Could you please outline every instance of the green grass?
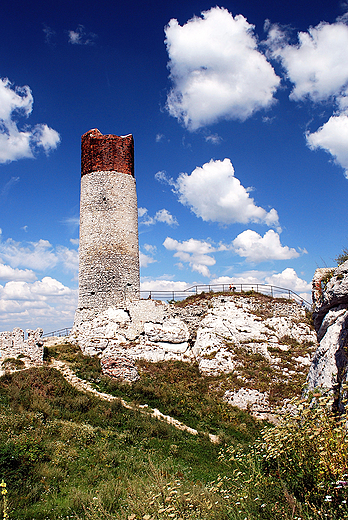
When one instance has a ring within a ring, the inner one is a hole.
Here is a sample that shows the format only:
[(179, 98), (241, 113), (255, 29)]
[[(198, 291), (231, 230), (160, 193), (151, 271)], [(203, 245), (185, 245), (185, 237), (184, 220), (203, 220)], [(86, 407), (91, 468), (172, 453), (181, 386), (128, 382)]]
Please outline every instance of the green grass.
[[(176, 480), (184, 490), (188, 490), (191, 498), (200, 493), (211, 496), (205, 488), (207, 483), (217, 478), (224, 466), (218, 462), (219, 447), (212, 444), (205, 435), (194, 436), (177, 430), (164, 423), (142, 414), (125, 409), (117, 400), (110, 403), (80, 392), (67, 383), (60, 373), (52, 368), (44, 367), (6, 375), (0, 378), (0, 462), (1, 474), (8, 486), (11, 516), (17, 519), (65, 518), (73, 513), (82, 517), (93, 513), (96, 505), (108, 515), (116, 515), (115, 518), (127, 518), (126, 512), (142, 507), (140, 497), (142, 493), (155, 492), (156, 480), (160, 477), (166, 490), (170, 482)], [(222, 425), (226, 425), (226, 435), (231, 442), (247, 442), (254, 438), (260, 428), (249, 416), (226, 406), (221, 408), (221, 416), (230, 412), (231, 416), (218, 418), (219, 407), (208, 400), (211, 417), (204, 422), (201, 414), (196, 420), (204, 428), (209, 425), (212, 430), (215, 422), (223, 435)], [(73, 348), (65, 345), (60, 349), (55, 347), (46, 352), (46, 356), (64, 357), (80, 368), (81, 374), (98, 378), (97, 360), (84, 358), (79, 365), (80, 354)], [(146, 389), (147, 379), (141, 385), (116, 389), (136, 402), (155, 395), (153, 387)], [(182, 409), (189, 405), (188, 396), (193, 396), (198, 404), (198, 394), (206, 391), (206, 384), (199, 378), (190, 385), (186, 403), (181, 403)], [(160, 395), (164, 396), (164, 380), (168, 383), (182, 374), (183, 366), (174, 370), (168, 367), (163, 377), (163, 387)], [(243, 437), (237, 427), (237, 416), (244, 426), (247, 422), (251, 430)], [(185, 377), (195, 376), (197, 369), (193, 368)], [(152, 397), (152, 405), (156, 404), (160, 396)], [(173, 395), (167, 398), (168, 404), (174, 400)], [(154, 507), (160, 508), (159, 502), (155, 500)], [(128, 489), (133, 489), (131, 501)], [(187, 412), (183, 419), (190, 418)], [(226, 514), (220, 511), (221, 519)]]
[[(200, 376), (196, 365), (173, 362), (151, 364), (139, 362), (140, 380), (132, 385), (119, 383), (102, 376), (98, 359), (83, 357), (76, 347), (67, 344), (46, 349), (44, 359), (64, 359), (81, 377), (110, 392), (134, 402), (158, 407), (163, 413), (174, 415), (190, 426), (199, 426), (199, 430), (221, 434), (221, 445), (213, 445), (205, 435), (192, 436), (141, 413), (125, 409), (117, 399), (110, 403), (80, 392), (69, 384), (58, 371), (48, 366), (8, 374), (0, 378), (0, 476), (7, 484), (10, 518), (18, 520), (74, 519), (81, 520), (261, 520), (339, 520), (348, 518), (345, 488), (339, 489), (334, 481), (345, 478), (348, 468), (347, 451), (344, 428), (327, 414), (325, 407), (317, 411), (303, 402), (297, 406), (301, 413), (298, 420), (290, 416), (279, 428), (270, 427), (261, 435), (263, 424), (252, 419), (249, 415), (221, 402), (225, 379)], [(326, 501), (326, 495), (335, 497)]]

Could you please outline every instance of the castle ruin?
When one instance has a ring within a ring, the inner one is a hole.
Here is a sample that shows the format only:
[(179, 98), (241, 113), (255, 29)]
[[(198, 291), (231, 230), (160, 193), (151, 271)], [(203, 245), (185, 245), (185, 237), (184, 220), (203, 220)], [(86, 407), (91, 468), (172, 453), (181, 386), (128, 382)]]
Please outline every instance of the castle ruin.
[(133, 136), (102, 135), (98, 129), (92, 129), (81, 137), (81, 188), (80, 211), (79, 280), (79, 294), (78, 305), (75, 316), (74, 327), (86, 320), (91, 320), (100, 313), (112, 307), (123, 307), (126, 301), (138, 300), (140, 295), (137, 200), (134, 173), (134, 147)]

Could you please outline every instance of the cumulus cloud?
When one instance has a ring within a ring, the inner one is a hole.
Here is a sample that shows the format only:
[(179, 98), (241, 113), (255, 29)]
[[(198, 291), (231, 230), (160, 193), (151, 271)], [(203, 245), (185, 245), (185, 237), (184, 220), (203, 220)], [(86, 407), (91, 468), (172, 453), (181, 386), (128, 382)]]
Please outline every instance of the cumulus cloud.
[(301, 295), (304, 299), (309, 299), (308, 296), (311, 292), (311, 284), (300, 278), (298, 276), (296, 272), (293, 268), (285, 268), (281, 273), (275, 274), (270, 275), (265, 278), (267, 283), (276, 286), (280, 287), (287, 288)]
[(264, 209), (255, 205), (254, 200), (249, 194), (250, 189), (243, 187), (239, 180), (234, 176), (234, 169), (230, 159), (226, 158), (222, 161), (212, 159), (209, 163), (205, 163), (202, 167), (197, 167), (189, 176), (186, 172), (180, 174), (175, 184), (175, 189), (181, 203), (190, 207), (197, 217), (201, 217), (205, 221), (211, 221), (226, 224), (256, 222), (279, 228), (279, 221), (277, 212), (274, 208), (268, 212)]
[(139, 251), (139, 253), (140, 267), (144, 268), (148, 267), (149, 264), (154, 263), (157, 261), (151, 256)]
[(14, 87), (6, 77), (0, 80), (0, 163), (5, 163), (24, 158), (33, 158), (37, 149), (42, 148), (46, 153), (57, 148), (60, 141), (60, 136), (56, 131), (44, 124), (38, 124), (31, 128), (26, 125), (24, 130), (20, 130), (17, 125), (16, 118), (21, 117), (28, 117), (32, 111), (33, 103), (33, 97), (29, 86), (19, 87)]
[(346, 51), (348, 47), (348, 26), (341, 21), (331, 24), (322, 22), (315, 27), (310, 27), (307, 32), (298, 32), (298, 44), (288, 44), (285, 32), (277, 26), (271, 26), (268, 37), (268, 45), (272, 56), (280, 60), (289, 79), (294, 85), (290, 98), (294, 100), (300, 100), (307, 97), (316, 102), (325, 100), (331, 97), (339, 98), (348, 94), (348, 62), (346, 58)]
[(156, 224), (157, 222), (164, 223), (172, 227), (179, 225), (176, 217), (171, 214), (168, 210), (164, 209), (157, 211), (153, 218), (148, 213), (147, 208), (138, 208), (139, 223), (147, 226)]
[(19, 281), (17, 280), (26, 281), (32, 281), (36, 280), (36, 276), (34, 272), (28, 269), (22, 270), (17, 268), (13, 268), (0, 262), (0, 280), (4, 281), (6, 280), (10, 281), (12, 280)]
[(260, 262), (272, 260), (282, 260), (296, 258), (301, 254), (294, 249), (287, 246), (282, 246), (280, 240), (278, 233), (272, 230), (268, 230), (263, 237), (256, 232), (249, 229), (241, 233), (233, 240), (232, 244), (235, 252), (240, 256), (245, 257), (248, 262)]
[(279, 86), (280, 80), (262, 53), (258, 50), (257, 39), (254, 33), (254, 27), (241, 15), (234, 16), (223, 8), (215, 7), (202, 13), (202, 17), (194, 17), (181, 27), (176, 19), (171, 19), (165, 30), (165, 41), (169, 58), (168, 66), (173, 86), (167, 97), (167, 108), (170, 114), (182, 122), (188, 129), (193, 130), (213, 123), (219, 119), (235, 119), (243, 121), (259, 110), (270, 107), (274, 101), (273, 95)]
[(289, 43), (286, 31), (276, 25), (270, 26), (267, 42), (270, 56), (279, 60), (283, 65), (286, 76), (294, 86), (289, 98), (295, 101), (309, 99), (315, 103), (330, 101), (335, 105), (335, 114), (321, 127), (315, 132), (306, 134), (307, 144), (312, 149), (321, 148), (331, 154), (337, 164), (343, 167), (347, 178), (348, 160), (348, 62), (347, 58), (348, 38), (347, 17), (342, 17), (332, 24), (322, 22), (315, 27), (310, 27), (307, 32), (298, 32), (298, 41), (295, 45)]
[(36, 271), (44, 271), (55, 267), (60, 263), (66, 270), (77, 273), (78, 268), (78, 252), (74, 249), (70, 249), (63, 246), (57, 246), (55, 249), (49, 241), (41, 239), (36, 242), (30, 242), (23, 244), (10, 239), (5, 241), (0, 241), (0, 257), (5, 261), (13, 268), (22, 267), (32, 269)]
[(72, 325), (75, 310), (77, 303), (77, 289), (71, 289), (65, 286), (61, 282), (50, 277), (45, 277), (32, 283), (25, 281), (9, 281), (3, 286), (0, 285), (0, 327), (4, 330), (8, 330), (16, 326), (36, 328), (41, 327), (48, 331), (62, 327), (68, 327)]
[(73, 44), (74, 45), (92, 45), (94, 44), (97, 37), (97, 35), (91, 32), (89, 33), (86, 32), (85, 27), (81, 24), (79, 24), (76, 30), (69, 30), (68, 33), (69, 43)]
[(210, 272), (208, 267), (215, 265), (216, 261), (214, 257), (211, 256), (212, 253), (221, 249), (215, 247), (210, 243), (206, 241), (202, 241), (191, 238), (186, 241), (180, 242), (167, 236), (163, 244), (167, 250), (176, 251), (173, 256), (178, 258), (183, 262), (187, 262), (191, 268), (192, 271), (195, 271), (206, 277), (210, 277)]
[(321, 127), (315, 133), (307, 133), (306, 136), (308, 146), (313, 150), (319, 148), (323, 149), (333, 156), (335, 162), (345, 169), (345, 176), (348, 180), (348, 115), (342, 113), (341, 115), (333, 116)]

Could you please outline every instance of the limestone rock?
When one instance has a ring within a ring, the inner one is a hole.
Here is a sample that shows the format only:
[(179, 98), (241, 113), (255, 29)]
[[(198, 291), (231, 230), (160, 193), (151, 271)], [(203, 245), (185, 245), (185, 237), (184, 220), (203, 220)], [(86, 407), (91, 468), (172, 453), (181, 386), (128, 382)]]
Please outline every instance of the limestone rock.
[(133, 382), (139, 379), (139, 375), (133, 360), (129, 358), (125, 357), (103, 357), (101, 360), (101, 365), (103, 374), (110, 376), (109, 377), (121, 379), (126, 381)]
[(235, 406), (243, 410), (250, 410), (253, 416), (257, 418), (266, 419), (272, 412), (269, 401), (269, 396), (267, 392), (260, 392), (253, 389), (242, 388), (237, 391), (226, 391), (224, 395), (224, 400), (233, 406)]
[(317, 269), (313, 279), (313, 295), (315, 310), (313, 316), (319, 344), (311, 365), (307, 381), (309, 390), (320, 388), (334, 393), (336, 397), (336, 406), (341, 407), (341, 401), (343, 393), (342, 385), (347, 381), (348, 358), (347, 354), (348, 340), (348, 261), (335, 268)]
[(229, 294), (225, 295), (210, 295), (182, 305), (175, 305), (149, 300), (128, 303), (122, 308), (111, 308), (97, 316), (74, 327), (70, 340), (80, 346), (86, 355), (99, 355), (104, 374), (130, 381), (135, 379), (135, 362), (139, 360), (154, 362), (173, 360), (197, 362), (201, 373), (208, 375), (233, 374), (229, 391), (239, 393), (233, 402), (238, 403), (246, 400), (246, 396), (257, 398), (251, 408), (252, 412), (269, 419), (271, 405), (267, 404), (268, 396), (257, 382), (259, 371), (264, 369), (266, 374), (273, 373), (269, 380), (276, 385), (286, 384), (295, 376), (302, 374), (304, 379), (308, 369), (311, 353), (315, 346), (316, 335), (306, 321), (305, 311), (293, 301), (280, 300), (254, 295)]

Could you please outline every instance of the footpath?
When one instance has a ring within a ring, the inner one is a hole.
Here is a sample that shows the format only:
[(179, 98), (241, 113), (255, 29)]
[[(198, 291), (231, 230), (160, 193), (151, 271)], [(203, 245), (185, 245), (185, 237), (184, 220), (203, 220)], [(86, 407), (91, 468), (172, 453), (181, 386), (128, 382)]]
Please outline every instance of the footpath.
[[(158, 420), (165, 422), (181, 431), (185, 431), (193, 435), (197, 435), (200, 432), (167, 415), (165, 415), (155, 408), (155, 409), (150, 408), (147, 404), (141, 405), (133, 405), (129, 403), (121, 398), (113, 396), (109, 394), (101, 392), (92, 387), (90, 383), (78, 377), (70, 368), (67, 364), (61, 361), (52, 359), (50, 365), (48, 365), (60, 371), (65, 379), (76, 388), (81, 391), (87, 393), (91, 393), (102, 399), (110, 402), (116, 400), (120, 402), (124, 408), (134, 411), (137, 411), (143, 414), (149, 415)], [(207, 434), (211, 443), (219, 443), (219, 436), (211, 434)]]

